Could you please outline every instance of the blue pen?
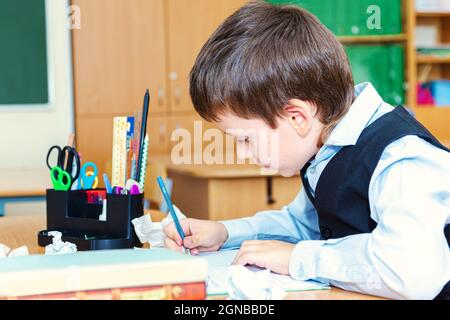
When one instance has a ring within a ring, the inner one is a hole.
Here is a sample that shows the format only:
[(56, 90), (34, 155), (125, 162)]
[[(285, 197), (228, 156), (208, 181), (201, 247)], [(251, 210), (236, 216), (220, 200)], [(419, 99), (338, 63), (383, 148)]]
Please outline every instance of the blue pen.
[[(182, 240), (184, 240), (185, 236), (185, 235), (182, 228), (174, 209), (173, 204), (168, 193), (164, 183), (161, 177), (159, 176), (158, 175), (157, 180), (157, 181), (169, 210), (177, 230)], [(187, 253), (190, 255), (190, 250), (186, 248)]]
[(108, 178), (108, 176), (105, 172), (103, 175), (103, 177), (106, 189), (108, 194), (111, 194), (113, 192), (112, 187)]

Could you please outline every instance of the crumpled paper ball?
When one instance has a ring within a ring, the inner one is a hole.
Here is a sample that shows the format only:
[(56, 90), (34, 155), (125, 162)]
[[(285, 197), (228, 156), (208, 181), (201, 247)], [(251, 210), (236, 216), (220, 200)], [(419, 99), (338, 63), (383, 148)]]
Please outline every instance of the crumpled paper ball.
[(58, 231), (51, 231), (47, 233), (52, 236), (53, 236), (52, 244), (47, 245), (45, 248), (45, 254), (48, 255), (64, 254), (77, 252), (77, 248), (75, 244), (66, 241), (62, 241), (62, 233)]
[(235, 300), (282, 300), (287, 294), (283, 289), (272, 284), (269, 277), (270, 275), (270, 270), (266, 269), (261, 271), (253, 272), (241, 265), (232, 265), (229, 270), (230, 274), (227, 287), (228, 292), (230, 299)]
[[(173, 221), (171, 215), (169, 214), (160, 222), (152, 222), (150, 214), (146, 214), (138, 218), (133, 219), (132, 222), (134, 226), (136, 235), (137, 235), (142, 244), (149, 243), (151, 247), (164, 247), (164, 243), (166, 236), (163, 231), (164, 227)], [(185, 219), (186, 217), (179, 209), (178, 207), (174, 206), (175, 211), (179, 220)]]

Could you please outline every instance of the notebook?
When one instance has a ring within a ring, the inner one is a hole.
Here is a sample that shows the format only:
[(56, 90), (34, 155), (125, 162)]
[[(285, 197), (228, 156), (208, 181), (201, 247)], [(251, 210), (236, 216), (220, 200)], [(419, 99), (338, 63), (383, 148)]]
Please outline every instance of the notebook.
[(32, 255), (2, 259), (0, 263), (0, 296), (18, 296), (105, 289), (114, 288), (124, 288), (187, 283), (206, 282), (208, 265), (204, 259), (189, 256), (172, 250), (160, 248), (142, 250), (129, 249), (111, 250), (85, 251), (61, 255)]
[[(207, 286), (207, 295), (223, 295), (227, 294), (227, 286), (229, 275), (229, 267), (233, 261), (238, 251), (239, 250), (222, 250), (217, 252), (201, 253), (200, 256), (208, 261), (209, 267)], [(328, 289), (330, 285), (315, 281), (303, 281), (295, 280), (289, 276), (270, 273), (270, 280), (273, 285), (281, 288), (286, 291), (295, 291), (318, 290)], [(250, 271), (256, 272), (262, 270), (262, 269), (252, 266), (247, 267)]]

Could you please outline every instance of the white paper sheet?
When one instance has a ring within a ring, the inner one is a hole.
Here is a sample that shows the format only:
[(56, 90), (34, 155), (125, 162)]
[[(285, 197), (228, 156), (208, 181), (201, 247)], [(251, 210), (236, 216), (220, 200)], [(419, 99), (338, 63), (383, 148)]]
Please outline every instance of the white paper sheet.
[[(229, 277), (229, 268), (235, 257), (238, 251), (239, 250), (222, 250), (222, 251), (207, 253), (201, 253), (200, 257), (207, 259), (209, 264), (209, 271), (207, 285), (207, 295), (218, 295), (227, 294), (227, 288)], [(286, 291), (294, 291), (317, 290), (327, 289), (329, 288), (328, 284), (324, 284), (316, 281), (301, 281), (295, 280), (289, 276), (270, 273), (270, 280), (272, 284), (285, 290)], [(251, 266), (246, 268), (255, 272), (262, 270), (263, 269)]]

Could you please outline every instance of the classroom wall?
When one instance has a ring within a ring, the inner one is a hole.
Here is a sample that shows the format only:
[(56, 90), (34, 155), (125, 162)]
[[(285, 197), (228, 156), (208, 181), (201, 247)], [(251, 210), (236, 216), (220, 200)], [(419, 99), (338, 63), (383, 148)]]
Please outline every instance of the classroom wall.
[(70, 30), (68, 30), (68, 0), (46, 0), (47, 22), (47, 39), (49, 74), (50, 103), (41, 107), (18, 107), (0, 106), (0, 168), (41, 167), (45, 166), (45, 157), (50, 146), (54, 144), (62, 145), (66, 143), (68, 134), (74, 130), (73, 117), (72, 68)]

